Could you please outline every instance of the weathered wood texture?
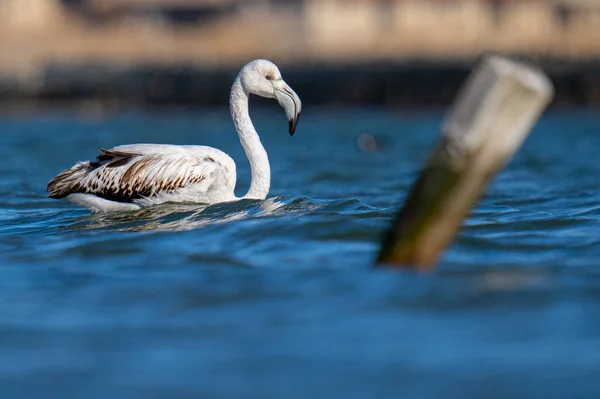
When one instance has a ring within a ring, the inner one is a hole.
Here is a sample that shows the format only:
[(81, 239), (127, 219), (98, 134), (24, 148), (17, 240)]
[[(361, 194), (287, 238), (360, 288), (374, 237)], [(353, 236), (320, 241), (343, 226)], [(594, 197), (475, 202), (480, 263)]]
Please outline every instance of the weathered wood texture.
[(486, 56), (461, 89), (442, 126), (443, 135), (385, 238), (377, 262), (381, 264), (423, 269), (431, 268), (451, 241), (469, 210), (484, 190), (491, 178), (501, 169), (522, 143), (553, 96), (553, 86), (544, 73), (532, 67), (498, 56)]

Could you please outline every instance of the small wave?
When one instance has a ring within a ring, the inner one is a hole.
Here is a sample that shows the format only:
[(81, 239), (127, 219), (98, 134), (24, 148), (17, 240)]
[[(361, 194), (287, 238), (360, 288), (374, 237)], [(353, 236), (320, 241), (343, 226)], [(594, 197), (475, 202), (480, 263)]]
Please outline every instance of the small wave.
[(375, 217), (391, 217), (391, 212), (367, 205), (356, 199), (315, 199), (303, 196), (281, 196), (263, 200), (241, 200), (233, 202), (210, 205), (186, 204), (164, 204), (136, 211), (113, 214), (90, 214), (85, 210), (64, 208), (50, 209), (4, 210), (0, 217), (5, 223), (0, 232), (14, 234), (24, 233), (33, 234), (60, 234), (87, 231), (103, 232), (112, 231), (128, 232), (157, 231), (181, 231), (202, 228), (208, 225), (252, 219), (287, 218), (313, 214), (321, 216), (349, 215), (367, 219)]

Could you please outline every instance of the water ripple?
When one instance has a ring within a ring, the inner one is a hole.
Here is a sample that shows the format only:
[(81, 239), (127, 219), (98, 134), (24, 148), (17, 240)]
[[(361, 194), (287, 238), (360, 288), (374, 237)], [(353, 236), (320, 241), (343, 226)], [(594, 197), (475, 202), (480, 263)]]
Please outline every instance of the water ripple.
[[(114, 115), (91, 123), (73, 117), (37, 116), (14, 120), (1, 118), (0, 254), (0, 397), (107, 397), (249, 397), (322, 397), (325, 391), (348, 397), (494, 397), (596, 397), (600, 387), (595, 376), (600, 366), (600, 270), (597, 265), (600, 254), (600, 164), (593, 162), (600, 147), (598, 114), (585, 112), (549, 113), (472, 212), (435, 273), (420, 274), (372, 268), (379, 241), (435, 141), (441, 113), (396, 113), (371, 110), (312, 110), (308, 112), (292, 142), (281, 129), (280, 120), (254, 110), (256, 125), (269, 152), (273, 173), (273, 196), (265, 201), (246, 200), (209, 206), (175, 203), (118, 215), (91, 214), (65, 201), (49, 200), (43, 190), (48, 180), (77, 157), (94, 156), (96, 148), (145, 140), (180, 144), (200, 142), (223, 149), (238, 161), (240, 191), (247, 190), (249, 171), (226, 111)], [(388, 143), (383, 151), (365, 154), (356, 145), (357, 138), (366, 132)]]

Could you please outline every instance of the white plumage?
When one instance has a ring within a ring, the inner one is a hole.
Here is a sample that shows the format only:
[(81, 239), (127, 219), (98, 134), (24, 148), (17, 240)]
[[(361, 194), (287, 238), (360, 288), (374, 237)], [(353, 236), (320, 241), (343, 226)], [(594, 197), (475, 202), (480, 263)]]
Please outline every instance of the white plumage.
[[(121, 145), (110, 150), (100, 150), (100, 154), (95, 161), (80, 162), (51, 180), (47, 188), (50, 198), (65, 198), (79, 205), (97, 212), (110, 211), (133, 210), (166, 202), (188, 202), (210, 204), (235, 200), (236, 168), (234, 161), (222, 151), (207, 146), (185, 146), (150, 144)], [(250, 163), (252, 177), (250, 189), (243, 198), (266, 199), (270, 186), (270, 167), (267, 154), (251, 121), (248, 111), (248, 95), (254, 94), (269, 98), (275, 98), (284, 109), (288, 118), (290, 136), (294, 133), (301, 110), (301, 102), (297, 95), (282, 79), (278, 68), (268, 60), (255, 60), (244, 66), (235, 80), (231, 90), (230, 102), (232, 118), (241, 142)]]

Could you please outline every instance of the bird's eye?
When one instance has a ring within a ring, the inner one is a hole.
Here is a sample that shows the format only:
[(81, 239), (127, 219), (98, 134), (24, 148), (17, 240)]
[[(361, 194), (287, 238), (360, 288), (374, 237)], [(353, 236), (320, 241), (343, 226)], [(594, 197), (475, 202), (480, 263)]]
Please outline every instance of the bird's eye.
[(272, 76), (268, 74), (265, 76), (266, 79), (270, 81), (271, 79), (272, 81)]

